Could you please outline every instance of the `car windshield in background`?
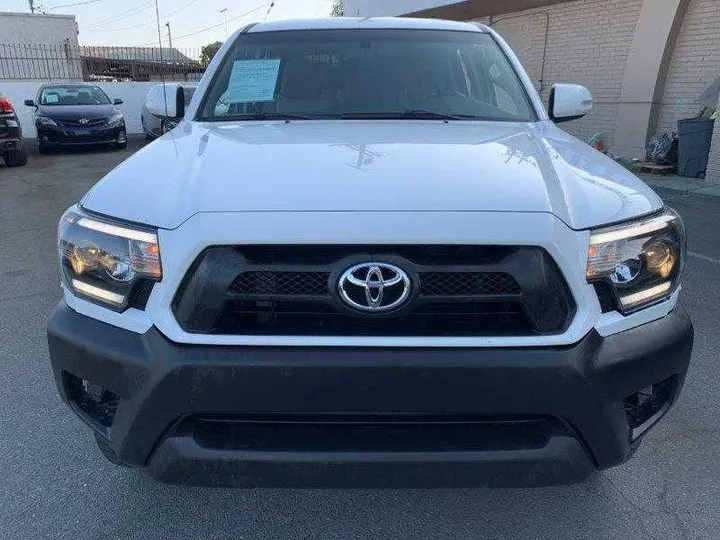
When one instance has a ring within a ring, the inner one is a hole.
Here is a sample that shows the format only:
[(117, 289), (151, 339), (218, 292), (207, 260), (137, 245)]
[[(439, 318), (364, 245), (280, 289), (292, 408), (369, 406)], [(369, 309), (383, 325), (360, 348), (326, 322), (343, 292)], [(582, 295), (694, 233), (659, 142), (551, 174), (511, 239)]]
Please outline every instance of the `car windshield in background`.
[(44, 106), (79, 105), (107, 105), (111, 103), (110, 99), (107, 96), (99, 87), (83, 85), (64, 85), (60, 86), (52, 86), (46, 87), (42, 90), (40, 98), (40, 104)]
[(527, 95), (508, 59), (492, 37), (485, 33), (429, 30), (306, 30), (250, 33), (241, 34), (223, 63), (203, 101), (198, 116), (198, 120), (309, 119), (439, 119), (532, 121), (536, 119)]

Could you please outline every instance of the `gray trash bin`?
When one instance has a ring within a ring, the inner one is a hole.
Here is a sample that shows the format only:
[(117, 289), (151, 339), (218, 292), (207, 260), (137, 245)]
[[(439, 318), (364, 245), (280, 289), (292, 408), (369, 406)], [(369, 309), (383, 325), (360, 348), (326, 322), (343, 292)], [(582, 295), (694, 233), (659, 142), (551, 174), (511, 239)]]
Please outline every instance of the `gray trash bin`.
[(678, 121), (678, 137), (679, 141), (678, 154), (678, 175), (695, 178), (705, 178), (711, 144), (714, 124), (714, 120), (702, 119), (686, 119)]

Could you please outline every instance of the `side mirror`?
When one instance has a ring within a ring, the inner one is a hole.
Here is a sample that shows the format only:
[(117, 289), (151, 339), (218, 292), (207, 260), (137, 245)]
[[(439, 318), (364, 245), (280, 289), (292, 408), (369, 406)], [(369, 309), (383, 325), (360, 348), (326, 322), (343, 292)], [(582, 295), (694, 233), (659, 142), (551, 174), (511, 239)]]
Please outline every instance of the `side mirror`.
[(113, 101), (114, 106), (115, 105), (119, 105), (123, 104), (123, 100), (119, 98), (115, 98)]
[(36, 106), (35, 101), (31, 99), (27, 99), (23, 102), (25, 106), (34, 107)]
[(183, 117), (185, 113), (185, 109), (184, 92), (182, 86), (166, 84), (163, 92), (162, 88), (150, 90), (146, 98), (145, 107), (153, 115), (164, 118), (175, 118), (179, 119)]
[(593, 103), (592, 97), (588, 89), (584, 86), (572, 84), (554, 84), (551, 89), (549, 103), (549, 113), (550, 117), (554, 122), (559, 123), (578, 119), (584, 116), (592, 109)]

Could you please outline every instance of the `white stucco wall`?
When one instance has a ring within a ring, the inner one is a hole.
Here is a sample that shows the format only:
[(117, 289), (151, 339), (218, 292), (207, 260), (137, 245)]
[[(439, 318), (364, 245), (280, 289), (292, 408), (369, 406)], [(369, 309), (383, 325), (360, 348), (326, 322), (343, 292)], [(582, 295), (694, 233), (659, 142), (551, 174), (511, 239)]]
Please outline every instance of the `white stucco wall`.
[(344, 8), (345, 16), (353, 17), (358, 16), (362, 17), (371, 16), (396, 16), (408, 13), (459, 3), (458, 0), (344, 0)]
[(78, 29), (74, 15), (52, 15), (6, 12), (0, 12), (0, 44), (64, 44), (67, 39), (71, 46), (78, 46)]
[[(142, 105), (148, 89), (158, 83), (152, 82), (119, 82), (115, 83), (98, 83), (111, 99), (118, 98), (123, 99), (124, 103), (118, 107), (124, 114), (128, 133), (142, 133), (141, 116)], [(22, 126), (24, 137), (33, 138), (36, 134), (33, 118), (33, 109), (23, 104), (25, 99), (34, 99), (40, 86), (49, 81), (9, 81), (2, 83), (2, 93), (9, 97), (17, 113)]]
[(82, 78), (81, 64), (78, 55), (78, 29), (74, 15), (53, 15), (0, 12), (0, 80), (65, 79), (69, 80)]

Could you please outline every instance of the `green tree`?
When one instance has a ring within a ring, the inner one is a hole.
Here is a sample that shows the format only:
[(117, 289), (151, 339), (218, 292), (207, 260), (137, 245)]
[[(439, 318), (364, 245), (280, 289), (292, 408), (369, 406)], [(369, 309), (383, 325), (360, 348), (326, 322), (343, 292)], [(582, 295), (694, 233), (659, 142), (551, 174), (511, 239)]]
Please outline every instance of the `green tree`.
[(207, 67), (219, 49), (222, 45), (222, 42), (218, 41), (206, 45), (201, 48), (201, 64), (205, 67)]
[(336, 17), (340, 17), (344, 16), (344, 9), (343, 0), (334, 0), (333, 3), (331, 14), (331, 16)]

